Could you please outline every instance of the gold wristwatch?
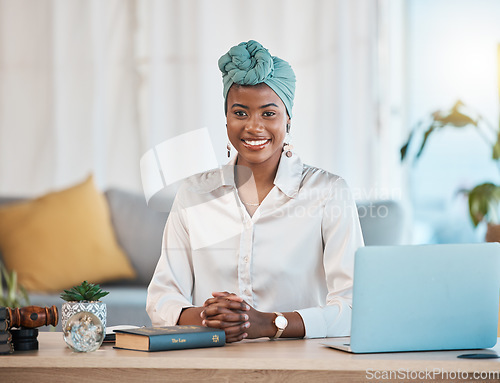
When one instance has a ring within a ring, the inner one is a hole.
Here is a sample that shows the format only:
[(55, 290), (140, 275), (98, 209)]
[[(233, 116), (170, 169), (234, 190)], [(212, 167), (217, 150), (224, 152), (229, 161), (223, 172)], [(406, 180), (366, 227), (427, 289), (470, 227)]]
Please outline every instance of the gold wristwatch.
[(274, 321), (274, 325), (277, 327), (277, 331), (275, 335), (269, 339), (271, 339), (271, 340), (279, 338), (288, 325), (288, 321), (283, 314), (279, 312), (275, 312), (276, 317)]

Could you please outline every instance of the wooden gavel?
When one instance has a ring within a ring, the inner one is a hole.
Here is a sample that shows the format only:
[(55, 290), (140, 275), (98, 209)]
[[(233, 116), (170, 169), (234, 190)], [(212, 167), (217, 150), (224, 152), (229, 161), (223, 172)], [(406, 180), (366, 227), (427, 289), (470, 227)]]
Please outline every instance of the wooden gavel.
[(11, 308), (7, 307), (7, 317), (9, 320), (9, 328), (16, 328), (20, 327), (31, 328), (35, 328), (46, 325), (57, 326), (58, 320), (58, 312), (57, 308), (54, 304), (52, 307), (28, 306), (20, 308)]

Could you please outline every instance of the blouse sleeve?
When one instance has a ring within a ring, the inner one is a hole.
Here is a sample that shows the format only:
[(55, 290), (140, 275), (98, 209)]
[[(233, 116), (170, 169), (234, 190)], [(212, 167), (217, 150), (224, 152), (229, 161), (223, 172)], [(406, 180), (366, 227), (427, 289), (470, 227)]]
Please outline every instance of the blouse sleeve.
[(153, 326), (169, 326), (176, 325), (183, 308), (192, 307), (193, 271), (192, 267), (189, 234), (186, 226), (185, 211), (181, 206), (180, 199), (181, 192), (179, 191), (173, 205), (165, 226), (163, 237), (161, 255), (148, 289), (146, 309), (152, 321)]
[(354, 266), (354, 254), (356, 250), (364, 245), (357, 209), (353, 196), (344, 180), (340, 178), (333, 185), (332, 194), (326, 204), (322, 222), (323, 252), (323, 261), (328, 291), (325, 306), (315, 307), (297, 310), (304, 322), (306, 338), (337, 337), (350, 335), (352, 303), (353, 270)]

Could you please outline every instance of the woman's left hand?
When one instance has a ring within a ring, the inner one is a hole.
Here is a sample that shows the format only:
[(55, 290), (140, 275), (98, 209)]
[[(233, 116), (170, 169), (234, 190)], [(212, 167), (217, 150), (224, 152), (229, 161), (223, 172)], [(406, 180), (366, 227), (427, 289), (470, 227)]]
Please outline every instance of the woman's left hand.
[(225, 292), (220, 295), (206, 300), (203, 306), (203, 309), (200, 315), (202, 319), (202, 325), (209, 327), (223, 329), (226, 334), (226, 342), (229, 343), (239, 341), (247, 337), (247, 330), (250, 325), (247, 312), (250, 308), (242, 299), (233, 294)]
[[(243, 312), (241, 310), (229, 308), (231, 311), (239, 316), (229, 316), (227, 310), (230, 305), (225, 305), (223, 310), (224, 316), (221, 316), (221, 301), (229, 301), (242, 303), (248, 306), (248, 310), (244, 312), (248, 319), (244, 321), (250, 325), (245, 330), (246, 338), (253, 339), (263, 337), (270, 337), (274, 336), (276, 332), (276, 328), (273, 323), (275, 317), (275, 313), (267, 313), (259, 311), (250, 306), (240, 297), (234, 294), (226, 292), (213, 292), (213, 297), (207, 300), (204, 305), (205, 308), (201, 315), (204, 320), (204, 324), (209, 327), (225, 329), (230, 328), (228, 319), (235, 318), (237, 322), (242, 323), (237, 320)], [(231, 333), (225, 336), (232, 341), (237, 341), (242, 339), (234, 339)]]

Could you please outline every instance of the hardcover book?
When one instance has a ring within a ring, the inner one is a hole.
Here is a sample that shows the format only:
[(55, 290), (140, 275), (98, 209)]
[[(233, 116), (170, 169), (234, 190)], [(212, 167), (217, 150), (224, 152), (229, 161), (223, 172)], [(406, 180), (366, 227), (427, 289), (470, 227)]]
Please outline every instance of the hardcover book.
[(0, 331), (3, 332), (7, 331), (9, 328), (9, 321), (6, 319), (2, 320), (0, 320)]
[(12, 343), (11, 342), (8, 342), (0, 344), (0, 355), (10, 354), (14, 352), (14, 348)]
[(12, 341), (11, 333), (8, 331), (0, 331), (0, 344), (5, 343)]
[(106, 332), (105, 337), (103, 342), (110, 343), (114, 343), (116, 338), (115, 335), (115, 331), (118, 330), (128, 330), (133, 329), (140, 328), (139, 326), (131, 325), (115, 325), (117, 326), (112, 326), (106, 327)]
[(145, 351), (155, 351), (174, 350), (194, 348), (214, 347), (223, 346), (225, 343), (225, 333), (223, 330), (199, 326), (193, 326), (184, 325), (180, 326), (152, 327), (147, 327), (125, 330), (115, 330), (116, 338), (115, 348)]

